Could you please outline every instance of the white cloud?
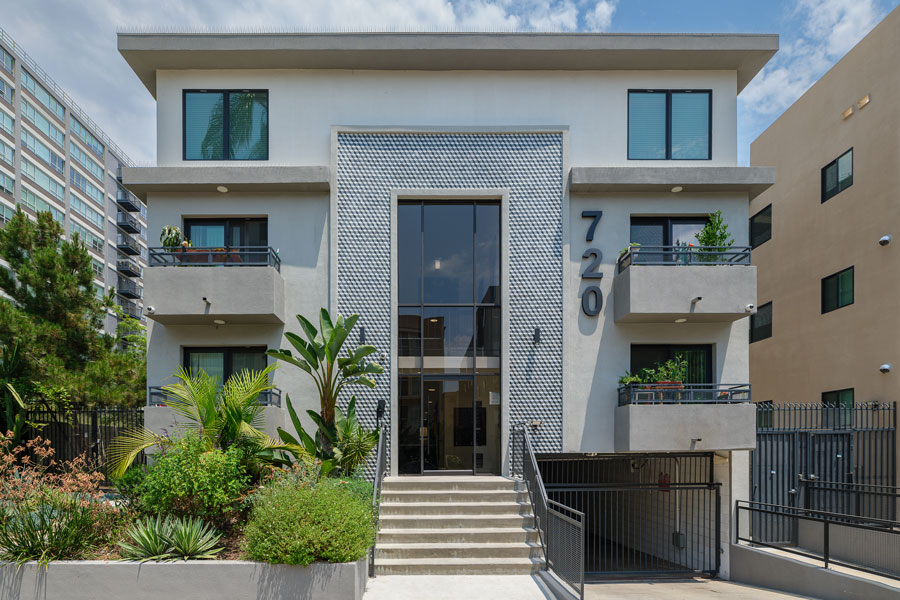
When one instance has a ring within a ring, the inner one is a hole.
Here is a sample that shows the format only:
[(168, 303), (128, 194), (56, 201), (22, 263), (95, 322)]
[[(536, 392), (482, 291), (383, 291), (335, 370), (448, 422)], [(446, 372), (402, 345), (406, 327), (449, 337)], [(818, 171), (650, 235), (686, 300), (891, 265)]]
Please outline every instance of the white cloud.
[(596, 31), (607, 31), (610, 27), (616, 8), (618, 0), (599, 0), (592, 10), (587, 12), (585, 16), (585, 21), (589, 29)]

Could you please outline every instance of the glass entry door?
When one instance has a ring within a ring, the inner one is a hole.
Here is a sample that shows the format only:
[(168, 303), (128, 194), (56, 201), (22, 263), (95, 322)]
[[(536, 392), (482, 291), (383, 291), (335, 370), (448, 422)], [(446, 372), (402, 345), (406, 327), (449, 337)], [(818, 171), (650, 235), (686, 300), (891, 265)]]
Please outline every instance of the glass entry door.
[(500, 308), (500, 205), (495, 202), (466, 201), (462, 202), (405, 202), (398, 205), (398, 433), (398, 469), (401, 474), (436, 472), (500, 473)]

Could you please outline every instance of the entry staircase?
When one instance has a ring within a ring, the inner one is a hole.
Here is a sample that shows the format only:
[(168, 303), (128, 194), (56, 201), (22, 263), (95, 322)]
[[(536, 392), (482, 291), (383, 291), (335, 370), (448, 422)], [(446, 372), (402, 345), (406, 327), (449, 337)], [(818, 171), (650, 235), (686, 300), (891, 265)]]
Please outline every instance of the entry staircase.
[(533, 574), (544, 567), (544, 558), (527, 491), (522, 481), (496, 476), (423, 476), (419, 477), (387, 477), (383, 483), (380, 510), (380, 525), (375, 547), (375, 575)]

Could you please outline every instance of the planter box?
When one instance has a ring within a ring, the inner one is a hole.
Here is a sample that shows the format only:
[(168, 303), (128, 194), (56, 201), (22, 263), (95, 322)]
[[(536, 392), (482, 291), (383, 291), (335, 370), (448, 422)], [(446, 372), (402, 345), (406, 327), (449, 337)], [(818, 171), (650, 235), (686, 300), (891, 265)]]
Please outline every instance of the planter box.
[(193, 561), (173, 563), (133, 563), (98, 561), (71, 561), (53, 562), (46, 571), (35, 563), (27, 563), (17, 570), (14, 564), (0, 567), (0, 597), (4, 600), (62, 599), (69, 600), (158, 600), (162, 598), (183, 598), (193, 600), (220, 600), (232, 598), (244, 600), (361, 600), (367, 580), (367, 562), (365, 558), (353, 563), (315, 563), (306, 567), (267, 564), (247, 561)]

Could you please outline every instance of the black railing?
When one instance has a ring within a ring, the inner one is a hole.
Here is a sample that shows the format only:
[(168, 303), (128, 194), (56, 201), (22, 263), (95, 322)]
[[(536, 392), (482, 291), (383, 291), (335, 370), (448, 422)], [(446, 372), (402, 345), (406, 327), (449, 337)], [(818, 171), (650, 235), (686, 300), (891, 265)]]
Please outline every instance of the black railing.
[[(386, 442), (383, 427), (378, 427), (378, 441), (374, 469), (373, 490), (372, 507), (377, 531), (379, 525), (380, 509), (380, 502), (382, 483), (387, 471), (386, 454)], [(375, 541), (369, 551), (369, 577), (375, 577)]]
[(627, 249), (618, 259), (618, 271), (620, 272), (632, 265), (676, 266), (681, 265), (751, 265), (751, 247), (679, 246), (635, 246)]
[(582, 600), (584, 596), (584, 544), (585, 540), (584, 513), (548, 498), (526, 426), (522, 424), (515, 427), (512, 434), (511, 469), (524, 480), (531, 500), (535, 524), (544, 553), (547, 568), (553, 572), (576, 592)]
[(228, 246), (224, 247), (201, 247), (149, 248), (149, 266), (271, 266), (280, 272), (280, 259), (276, 251), (272, 247), (258, 246)]
[(142, 315), (140, 307), (136, 304), (127, 300), (118, 299), (118, 304), (122, 310), (125, 315), (132, 317), (136, 319), (141, 319)]
[(125, 212), (121, 211), (117, 211), (117, 226), (122, 229), (130, 233), (140, 233), (141, 229), (140, 223), (137, 219), (127, 212)]
[(140, 254), (140, 247), (136, 239), (132, 235), (121, 233), (117, 233), (117, 248), (123, 252), (130, 255), (136, 255)]
[(897, 509), (900, 504), (900, 491), (897, 487), (879, 485), (844, 482), (823, 481), (800, 477), (800, 505), (807, 509), (843, 514), (861, 518), (893, 521), (897, 521)]
[(706, 404), (747, 403), (751, 401), (751, 384), (682, 384), (674, 382), (662, 382), (664, 383), (632, 384), (620, 386), (618, 390), (618, 403), (620, 407), (630, 404)]
[[(822, 561), (825, 568), (836, 565), (900, 580), (900, 523), (891, 521), (750, 501), (736, 501), (736, 541), (752, 545), (773, 548), (789, 553)], [(791, 539), (784, 539), (784, 530), (791, 531)]]
[(137, 262), (131, 259), (125, 258), (119, 258), (117, 261), (117, 271), (122, 274), (128, 277), (140, 277), (142, 274), (142, 270)]
[(832, 406), (815, 403), (803, 404), (785, 404), (761, 403), (757, 404), (757, 429), (774, 432), (778, 431), (855, 430), (894, 430), (896, 426), (896, 408), (894, 403), (872, 402), (846, 406)]
[(138, 285), (136, 281), (131, 280), (121, 276), (119, 276), (117, 282), (116, 290), (118, 294), (126, 298), (137, 299), (141, 298), (143, 288)]
[(120, 190), (117, 195), (116, 202), (119, 207), (128, 212), (139, 212), (141, 207), (140, 202), (136, 197), (129, 193)]
[[(277, 388), (272, 388), (261, 392), (258, 399), (259, 404), (263, 406), (271, 406), (282, 407), (281, 396), (281, 390)], [(168, 395), (162, 386), (150, 386), (148, 396), (148, 406), (165, 406)]]

